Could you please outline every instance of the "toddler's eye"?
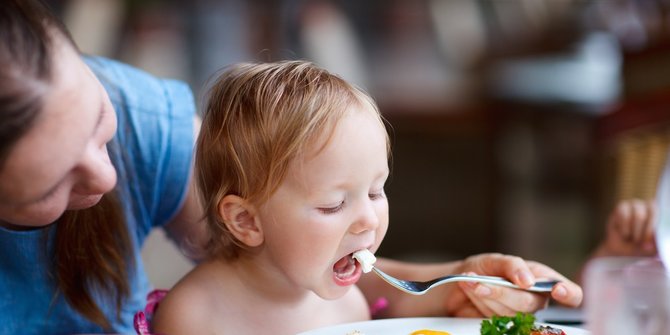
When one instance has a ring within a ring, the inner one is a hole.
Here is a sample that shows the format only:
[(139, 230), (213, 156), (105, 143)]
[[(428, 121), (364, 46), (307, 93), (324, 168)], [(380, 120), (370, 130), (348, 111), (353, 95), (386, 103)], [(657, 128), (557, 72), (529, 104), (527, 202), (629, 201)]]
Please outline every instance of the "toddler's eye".
[(372, 200), (376, 200), (381, 199), (385, 197), (385, 193), (384, 190), (381, 190), (381, 191), (369, 194), (369, 198)]
[(325, 214), (331, 214), (339, 212), (343, 207), (344, 203), (344, 200), (337, 205), (338, 206), (332, 207), (326, 207), (318, 208), (318, 210)]

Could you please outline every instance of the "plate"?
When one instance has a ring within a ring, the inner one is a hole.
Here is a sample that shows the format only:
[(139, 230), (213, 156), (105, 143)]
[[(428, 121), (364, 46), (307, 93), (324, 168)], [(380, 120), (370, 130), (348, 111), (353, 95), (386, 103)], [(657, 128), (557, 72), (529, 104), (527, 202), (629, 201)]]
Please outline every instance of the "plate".
[[(346, 335), (358, 330), (365, 335), (408, 335), (417, 330), (425, 329), (445, 331), (453, 335), (480, 335), (480, 326), (482, 319), (474, 318), (458, 318), (436, 317), (430, 317), (426, 318), (399, 318), (376, 320), (343, 324), (334, 326), (316, 329), (298, 334), (299, 335)], [(563, 326), (551, 325), (562, 330), (568, 335), (591, 335), (588, 331), (578, 328)]]

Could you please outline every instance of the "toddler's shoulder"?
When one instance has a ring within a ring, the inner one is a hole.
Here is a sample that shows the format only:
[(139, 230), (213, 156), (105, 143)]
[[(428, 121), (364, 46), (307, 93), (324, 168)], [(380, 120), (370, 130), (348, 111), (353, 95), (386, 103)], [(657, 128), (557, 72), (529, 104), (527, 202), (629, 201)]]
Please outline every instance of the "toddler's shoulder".
[(168, 293), (158, 308), (153, 321), (154, 333), (175, 334), (190, 334), (211, 333), (213, 329), (221, 331), (226, 327), (232, 326), (236, 322), (234, 318), (239, 307), (244, 304), (247, 296), (239, 293), (239, 287), (234, 284), (238, 282), (232, 269), (226, 267), (214, 260), (206, 260), (200, 263), (177, 283)]
[[(156, 333), (203, 333), (210, 323), (210, 314), (212, 310), (211, 306), (212, 292), (199, 285), (195, 282), (190, 282), (186, 276), (182, 281), (172, 288), (161, 302), (155, 313), (152, 322), (153, 331)], [(204, 327), (203, 332), (197, 331), (200, 327)]]

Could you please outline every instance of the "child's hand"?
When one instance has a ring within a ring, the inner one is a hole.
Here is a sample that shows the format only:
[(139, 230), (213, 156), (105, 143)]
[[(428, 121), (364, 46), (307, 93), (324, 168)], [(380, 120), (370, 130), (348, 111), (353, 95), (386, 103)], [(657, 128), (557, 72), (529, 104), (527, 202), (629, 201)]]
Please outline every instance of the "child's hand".
[(651, 256), (656, 255), (657, 251), (655, 243), (654, 228), (656, 211), (654, 201), (646, 201), (637, 199), (620, 201), (611, 214), (608, 220), (606, 230), (606, 236), (597, 252), (597, 256)]

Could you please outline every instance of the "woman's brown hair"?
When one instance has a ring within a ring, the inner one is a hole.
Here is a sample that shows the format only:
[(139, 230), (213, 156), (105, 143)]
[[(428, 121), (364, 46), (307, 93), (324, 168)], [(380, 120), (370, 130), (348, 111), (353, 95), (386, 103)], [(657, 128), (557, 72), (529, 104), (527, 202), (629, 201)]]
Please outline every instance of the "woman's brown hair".
[[(96, 303), (94, 296), (108, 296), (115, 305), (118, 319), (123, 301), (130, 293), (128, 273), (135, 268), (132, 245), (121, 207), (114, 194), (106, 194), (98, 204), (86, 210), (66, 211), (50, 229), (56, 229), (51, 271), (58, 287), (57, 294), (62, 294), (71, 306), (88, 319), (107, 330), (111, 330), (111, 322)], [(42, 108), (42, 99), (52, 80), (52, 73), (55, 65), (53, 56), (57, 38), (67, 42), (71, 47), (76, 48), (67, 30), (55, 15), (41, 2), (34, 0), (3, 0), (0, 4), (0, 90), (0, 170), (3, 166), (15, 143), (32, 127)], [(48, 251), (45, 242), (43, 250)]]

